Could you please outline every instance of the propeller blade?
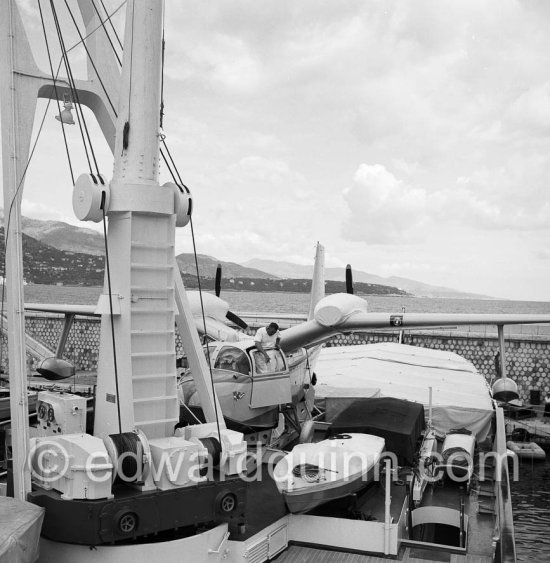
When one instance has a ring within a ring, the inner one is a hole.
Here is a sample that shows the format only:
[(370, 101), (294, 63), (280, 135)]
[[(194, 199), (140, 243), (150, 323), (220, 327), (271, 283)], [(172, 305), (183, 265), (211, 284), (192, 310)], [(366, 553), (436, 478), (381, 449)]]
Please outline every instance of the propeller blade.
[(215, 294), (218, 298), (220, 296), (221, 290), (222, 267), (220, 263), (218, 263), (216, 270), (215, 281)]
[(351, 265), (348, 264), (346, 267), (345, 279), (346, 283), (346, 292), (349, 294), (354, 294), (353, 281), (353, 277)]
[(226, 318), (231, 322), (238, 326), (244, 330), (248, 328), (248, 327), (247, 323), (234, 313), (230, 311), (229, 310), (226, 314)]

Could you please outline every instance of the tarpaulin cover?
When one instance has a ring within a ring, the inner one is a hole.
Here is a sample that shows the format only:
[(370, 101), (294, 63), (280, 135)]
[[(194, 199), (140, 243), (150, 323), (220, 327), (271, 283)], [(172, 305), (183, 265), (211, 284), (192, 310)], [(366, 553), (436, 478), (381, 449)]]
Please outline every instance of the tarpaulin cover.
[(17, 500), (10, 497), (0, 496), (0, 563), (29, 563), (34, 562), (38, 559), (39, 551), (39, 540), (44, 512), (43, 508), (30, 503)]
[(417, 443), (425, 427), (424, 408), (422, 404), (394, 398), (368, 398), (357, 400), (340, 414), (334, 421), (330, 431), (331, 435), (342, 433), (362, 433), (375, 435), (385, 439), (385, 450), (395, 454), (398, 458), (399, 463), (412, 463), (416, 449)]
[(432, 425), (438, 433), (445, 434), (451, 429), (464, 427), (472, 431), (481, 442), (489, 433), (493, 412), (493, 405), (489, 387), (483, 375), (478, 372), (471, 362), (452, 352), (391, 343), (381, 343), (363, 345), (322, 348), (315, 369), (318, 380), (315, 397), (336, 396), (338, 389), (352, 388), (356, 390), (362, 387), (370, 392), (374, 387), (380, 389), (380, 396), (405, 399), (423, 404), (427, 414), (429, 402), (429, 388), (432, 388)]

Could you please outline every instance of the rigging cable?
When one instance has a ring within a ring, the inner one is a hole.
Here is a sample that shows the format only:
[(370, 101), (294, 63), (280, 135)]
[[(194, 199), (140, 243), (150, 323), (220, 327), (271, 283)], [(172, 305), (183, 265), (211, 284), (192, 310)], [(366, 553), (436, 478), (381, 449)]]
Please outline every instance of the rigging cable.
[(72, 12), (68, 4), (67, 0), (64, 0), (65, 4), (77, 31), (87, 55), (90, 62), (99, 81), (102, 88), (106, 95), (112, 110), (116, 116), (116, 110), (108, 94), (105, 86), (98, 71), (93, 59), (89, 51), (85, 41)]
[[(24, 181), (29, 166), (33, 157), (38, 141), (40, 137), (47, 114), (52, 99), (50, 98), (45, 109), (34, 143), (27, 161), (9, 207), (7, 224), (4, 234), (4, 282), (2, 285), (2, 290), (0, 316), (0, 334), (3, 330), (5, 298), (5, 288), (7, 281), (6, 277), (7, 245), (10, 231), (10, 227), (13, 208), (14, 205)], [(0, 369), (3, 363), (3, 351), (4, 347), (0, 345)]]
[[(105, 208), (106, 193), (103, 189), (100, 207), (102, 211), (103, 226), (105, 246), (105, 263), (110, 309), (110, 319), (112, 342), (117, 408), (117, 412), (119, 432), (122, 432), (118, 370), (118, 365), (116, 353), (116, 346), (112, 297), (112, 289), (110, 273), (110, 264), (108, 247), (106, 217)], [(52, 0), (50, 0), (63, 57), (74, 96), (80, 110), (80, 115), (77, 109), (77, 115), (84, 125), (90, 149), (97, 172), (98, 182), (104, 183), (99, 171), (96, 158), (84, 115), (79, 101), (74, 79), (68, 58), (68, 56), (62, 36), (57, 15), (53, 6)], [(65, 1), (68, 10), (89, 58), (113, 111), (116, 117), (116, 111), (113, 105), (91, 57), (79, 28), (69, 7)], [(83, 135), (81, 126), (82, 139), (87, 156), (86, 140)], [(95, 180), (91, 167), (90, 160), (88, 159), (92, 178)]]
[(61, 59), (58, 66), (57, 74), (54, 75), (53, 67), (49, 45), (40, 0), (38, 0), (38, 4), (41, 21), (50, 68), (58, 110), (59, 120), (61, 123), (63, 137), (69, 166), (72, 183), (75, 184), (75, 180), (69, 150), (63, 119), (61, 117), (61, 110), (60, 99), (57, 88), (57, 78), (61, 65)]
[(119, 387), (118, 370), (116, 351), (116, 346), (113, 309), (112, 294), (110, 271), (110, 265), (108, 247), (107, 231), (105, 207), (106, 193), (104, 189), (102, 192), (100, 207), (102, 211), (102, 217), (105, 248), (105, 267), (107, 280), (110, 311), (110, 318), (111, 334), (113, 350), (114, 373), (115, 379), (116, 396), (117, 406), (117, 412), (119, 428), (119, 433), (122, 433)]
[(163, 35), (162, 39), (161, 60), (161, 84), (160, 107), (160, 129), (163, 129), (164, 111), (164, 70), (165, 48), (164, 26), (163, 22)]
[[(127, 149), (129, 142), (130, 121), (131, 113), (131, 96), (132, 82), (130, 79), (129, 83), (128, 94), (128, 114), (124, 125), (123, 132), (123, 151)], [(131, 43), (130, 48), (130, 68), (129, 72), (131, 78), (132, 75), (133, 67), (133, 49), (134, 39), (135, 5), (136, 4), (132, 3), (131, 30), (131, 35), (130, 39)]]
[[(124, 0), (124, 1), (108, 18), (109, 23), (110, 23), (113, 30), (115, 36), (119, 44), (120, 48), (124, 48), (121, 41), (112, 22), (111, 18), (114, 13), (116, 13), (126, 2), (126, 0)], [(100, 1), (105, 12), (108, 16), (108, 13), (104, 3), (103, 0), (100, 0)]]
[[(100, 24), (90, 31), (83, 39), (84, 40), (88, 39), (91, 36), (101, 27), (103, 26), (106, 21), (110, 21), (112, 27), (113, 25), (111, 19), (122, 7), (126, 4), (127, 0), (123, 0), (116, 9), (114, 9), (110, 15), (104, 7), (107, 17), (104, 21), (100, 17)], [(77, 42), (67, 50), (67, 53), (71, 52), (75, 48), (82, 43), (82, 40)], [(118, 40), (120, 44), (120, 42), (117, 35)], [(115, 33), (116, 36), (116, 30)]]
[[(192, 217), (190, 215), (190, 223), (193, 247), (193, 251), (197, 275), (198, 290), (199, 294), (204, 333), (207, 334), (204, 306), (199, 272), (198, 257), (196, 247), (196, 241), (195, 237)], [(210, 351), (209, 346), (206, 346), (206, 350), (210, 375), (210, 380), (212, 391), (216, 421), (219, 439), (221, 444), (221, 435), (219, 421), (219, 416), (217, 406), (217, 401), (214, 386), (214, 381), (210, 357)]]
[[(74, 79), (68, 58), (57, 14), (52, 0), (50, 0), (50, 5), (52, 12), (60, 46), (63, 60), (65, 64), (65, 68), (67, 73), (71, 91), (75, 104), (75, 108), (78, 122), (83, 142), (90, 173), (93, 177), (93, 171), (88, 150), (88, 146), (86, 145), (86, 136), (89, 143), (91, 145), (91, 141), (80, 103)], [(95, 155), (91, 146), (90, 146), (90, 151), (92, 154), (97, 173), (99, 174), (97, 163), (95, 159)], [(84, 128), (86, 132), (85, 136), (82, 124), (84, 124)]]
[[(97, 7), (94, 0), (91, 0), (91, 3), (100, 21), (100, 26), (103, 27), (106, 36), (112, 48), (119, 65), (121, 66), (122, 65), (121, 60), (112, 42), (111, 37), (104, 23)], [(113, 26), (112, 22), (111, 21), (111, 26)]]

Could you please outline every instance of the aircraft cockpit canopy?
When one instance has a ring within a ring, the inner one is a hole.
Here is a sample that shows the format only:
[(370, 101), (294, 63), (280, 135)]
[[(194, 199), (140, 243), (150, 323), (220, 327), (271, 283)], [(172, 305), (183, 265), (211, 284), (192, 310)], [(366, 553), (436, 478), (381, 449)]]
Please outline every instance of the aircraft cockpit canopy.
[(213, 368), (234, 371), (246, 375), (251, 375), (251, 367), (250, 360), (245, 351), (242, 350), (233, 346), (223, 346), (220, 350), (215, 358)]

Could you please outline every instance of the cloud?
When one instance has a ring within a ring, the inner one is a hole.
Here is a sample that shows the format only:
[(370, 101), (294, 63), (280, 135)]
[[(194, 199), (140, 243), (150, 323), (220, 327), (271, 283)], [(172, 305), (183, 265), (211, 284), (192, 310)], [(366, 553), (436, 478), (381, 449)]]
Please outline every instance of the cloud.
[(403, 242), (408, 233), (423, 222), (426, 210), (427, 200), (427, 195), (424, 190), (413, 187), (398, 179), (382, 165), (378, 164), (373, 165), (361, 164), (354, 176), (352, 185), (343, 191), (343, 197), (349, 208), (349, 213), (343, 228), (344, 236), (352, 240), (361, 240), (374, 244), (389, 244)]
[(513, 102), (509, 107), (504, 117), (506, 124), (513, 129), (518, 129), (531, 135), (535, 135), (548, 138), (550, 135), (550, 81), (522, 92)]
[(439, 192), (434, 198), (436, 207), (454, 221), (482, 230), (542, 231), (550, 229), (550, 195), (547, 184), (550, 177), (550, 155), (521, 155), (512, 155), (509, 160), (494, 168), (482, 168), (474, 172), (471, 178), (460, 178), (457, 182), (456, 188)]
[(343, 190), (342, 197), (348, 209), (342, 227), (343, 236), (349, 240), (360, 241), (371, 244), (407, 244), (428, 241), (437, 227), (443, 236), (450, 226), (473, 229), (477, 231), (523, 231), (527, 232), (546, 231), (550, 230), (550, 193), (547, 188), (547, 180), (550, 176), (550, 157), (543, 155), (522, 156), (518, 155), (496, 168), (482, 168), (474, 172), (471, 177), (460, 177), (440, 187), (419, 187), (413, 181), (421, 178), (422, 170), (403, 161), (394, 161), (396, 171), (403, 179), (397, 177), (380, 164), (371, 165), (363, 163), (357, 169), (351, 186)]

